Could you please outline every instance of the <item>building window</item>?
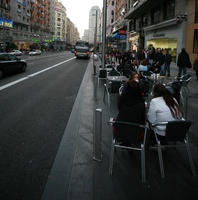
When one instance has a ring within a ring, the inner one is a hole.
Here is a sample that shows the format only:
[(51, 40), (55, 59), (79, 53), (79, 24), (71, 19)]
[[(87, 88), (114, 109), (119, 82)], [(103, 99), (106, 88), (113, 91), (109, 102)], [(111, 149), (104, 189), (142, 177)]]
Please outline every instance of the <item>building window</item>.
[(114, 6), (114, 1), (112, 1), (112, 6)]
[(194, 32), (194, 36), (193, 49), (193, 53), (198, 53), (198, 29), (195, 29)]
[(163, 7), (163, 10), (164, 20), (170, 19), (174, 17), (175, 15), (175, 0), (168, 0), (164, 3)]
[(195, 0), (195, 23), (198, 23), (198, 0)]
[(152, 24), (155, 24), (160, 22), (161, 17), (160, 13), (161, 14), (160, 10), (158, 7), (152, 10), (151, 19)]

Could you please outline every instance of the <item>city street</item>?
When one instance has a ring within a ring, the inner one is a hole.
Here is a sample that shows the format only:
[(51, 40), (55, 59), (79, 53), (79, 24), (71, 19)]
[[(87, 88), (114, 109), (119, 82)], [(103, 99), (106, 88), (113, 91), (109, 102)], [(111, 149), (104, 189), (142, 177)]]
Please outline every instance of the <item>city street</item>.
[(59, 53), (50, 53), (32, 57), (26, 56), (27, 64), (27, 70), (25, 73), (8, 76), (0, 80), (0, 132), (1, 136), (0, 145), (0, 158), (1, 162), (0, 169), (0, 199), (11, 199), (16, 200), (29, 199), (40, 199), (46, 183), (47, 179), (58, 149), (60, 142), (68, 121), (72, 108), (88, 63), (87, 59), (76, 59), (72, 53), (64, 51)]

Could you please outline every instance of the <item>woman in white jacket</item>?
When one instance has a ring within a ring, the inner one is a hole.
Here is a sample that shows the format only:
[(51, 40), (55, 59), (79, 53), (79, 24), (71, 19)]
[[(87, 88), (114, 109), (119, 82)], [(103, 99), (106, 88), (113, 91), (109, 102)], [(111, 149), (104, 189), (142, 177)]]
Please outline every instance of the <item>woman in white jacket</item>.
[[(154, 87), (153, 92), (153, 97), (150, 103), (149, 111), (148, 112), (148, 118), (149, 122), (153, 125), (162, 122), (166, 122), (181, 119), (182, 115), (178, 104), (176, 100), (177, 99), (174, 99), (168, 89), (166, 89), (164, 85), (160, 84), (156, 84)], [(159, 125), (161, 126), (157, 126), (154, 128), (155, 132), (159, 135), (159, 138), (165, 136), (166, 126), (164, 125)]]

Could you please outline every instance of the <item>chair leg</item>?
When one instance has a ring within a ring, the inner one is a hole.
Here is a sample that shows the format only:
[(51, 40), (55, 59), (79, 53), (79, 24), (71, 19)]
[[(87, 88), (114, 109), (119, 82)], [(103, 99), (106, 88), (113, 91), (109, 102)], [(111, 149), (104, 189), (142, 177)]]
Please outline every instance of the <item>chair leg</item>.
[(112, 137), (111, 151), (110, 156), (110, 161), (109, 174), (112, 175), (113, 166), (114, 156), (114, 145), (115, 141)]
[(157, 147), (158, 145), (157, 149), (158, 151), (159, 163), (160, 167), (161, 177), (164, 178), (165, 176), (163, 163), (162, 152), (160, 143), (158, 141), (158, 143)]
[(141, 171), (142, 179), (142, 183), (145, 183), (146, 181), (146, 177), (145, 162), (145, 149), (144, 145), (141, 145), (142, 150), (141, 151)]
[(188, 141), (186, 139), (185, 142), (186, 147), (189, 160), (191, 169), (193, 176), (196, 176), (196, 173), (194, 164), (191, 153)]

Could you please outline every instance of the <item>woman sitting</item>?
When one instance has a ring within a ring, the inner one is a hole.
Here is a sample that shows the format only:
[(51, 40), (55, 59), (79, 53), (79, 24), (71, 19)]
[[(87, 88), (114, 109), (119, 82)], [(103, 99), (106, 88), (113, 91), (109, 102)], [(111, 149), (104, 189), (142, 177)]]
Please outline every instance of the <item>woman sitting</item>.
[[(141, 85), (139, 81), (139, 74), (135, 72), (133, 72), (130, 78), (126, 84), (125, 84), (118, 101), (118, 106), (119, 112), (116, 121), (132, 122), (140, 124), (144, 124), (145, 122), (145, 104), (144, 99), (142, 95), (142, 89)], [(131, 143), (131, 141), (127, 141), (127, 136), (133, 133), (133, 131), (136, 131), (134, 127), (133, 128), (129, 125), (119, 125), (115, 126), (115, 135), (117, 138), (119, 140), (126, 143)]]
[[(164, 85), (160, 84), (158, 84), (154, 86), (153, 93), (153, 97), (150, 103), (150, 105), (148, 113), (148, 121), (153, 125), (161, 122), (165, 122), (177, 120), (181, 119), (182, 115), (178, 104), (176, 100), (177, 99), (174, 99), (168, 89), (166, 89)], [(165, 135), (166, 127), (165, 125), (155, 126), (154, 131), (156, 132), (159, 137), (159, 139), (161, 139), (163, 140)]]
[(148, 68), (146, 59), (143, 59), (140, 63), (139, 68), (138, 66), (138, 71), (141, 72), (145, 72), (149, 71), (149, 68)]

